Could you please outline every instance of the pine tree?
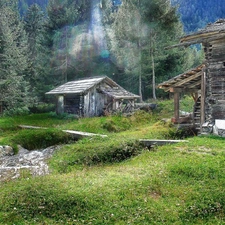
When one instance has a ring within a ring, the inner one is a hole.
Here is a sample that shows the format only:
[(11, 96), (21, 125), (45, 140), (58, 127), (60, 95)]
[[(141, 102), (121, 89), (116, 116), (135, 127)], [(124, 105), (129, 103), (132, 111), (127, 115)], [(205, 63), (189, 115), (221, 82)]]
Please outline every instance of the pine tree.
[[(182, 35), (182, 26), (176, 13), (176, 8), (172, 7), (168, 0), (141, 0), (125, 0), (116, 13), (109, 13), (108, 7), (111, 5), (106, 3), (110, 1), (105, 0), (105, 23), (107, 28), (111, 52), (113, 55), (114, 62), (124, 69), (125, 73), (121, 76), (120, 80), (124, 80), (125, 87), (136, 93), (139, 88), (139, 95), (146, 99), (151, 97), (156, 99), (155, 85), (163, 77), (168, 76), (177, 71), (176, 63), (182, 63), (183, 54), (177, 50), (165, 51), (163, 48), (177, 42), (179, 37)], [(167, 64), (172, 63), (171, 66)], [(149, 93), (150, 89), (152, 93)]]
[(28, 9), (24, 17), (24, 25), (26, 33), (28, 37), (29, 64), (27, 76), (27, 80), (29, 81), (31, 88), (33, 97), (39, 97), (39, 100), (43, 100), (44, 94), (49, 88), (51, 81), (50, 55), (50, 50), (48, 44), (48, 40), (46, 24), (47, 21), (45, 13), (42, 10), (39, 5), (33, 3)]
[(27, 43), (27, 39), (23, 27), (22, 23), (20, 22), (19, 15), (17, 7), (17, 1), (1, 1), (0, 14), (0, 41), (1, 45), (0, 52), (0, 99), (3, 100), (5, 105), (8, 110), (12, 110), (17, 111), (22, 108), (25, 108), (29, 106), (30, 100), (28, 93), (29, 85), (25, 78), (27, 67), (28, 58)]

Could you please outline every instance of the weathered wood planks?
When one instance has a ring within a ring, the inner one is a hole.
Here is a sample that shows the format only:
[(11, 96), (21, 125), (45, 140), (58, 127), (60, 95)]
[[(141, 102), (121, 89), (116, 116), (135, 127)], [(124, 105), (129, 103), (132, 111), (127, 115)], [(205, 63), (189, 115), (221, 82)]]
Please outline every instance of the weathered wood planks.
[(181, 140), (165, 140), (149, 139), (140, 139), (140, 141), (139, 139), (140, 143), (146, 147), (151, 147), (164, 145), (169, 144), (174, 144), (183, 142), (187, 142), (189, 141)]

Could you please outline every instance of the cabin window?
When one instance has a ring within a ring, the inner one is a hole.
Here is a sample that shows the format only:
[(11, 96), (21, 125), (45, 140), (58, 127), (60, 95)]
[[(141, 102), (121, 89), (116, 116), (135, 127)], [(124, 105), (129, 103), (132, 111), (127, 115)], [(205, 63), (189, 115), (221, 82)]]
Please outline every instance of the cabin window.
[(223, 62), (223, 66), (225, 67), (225, 62)]

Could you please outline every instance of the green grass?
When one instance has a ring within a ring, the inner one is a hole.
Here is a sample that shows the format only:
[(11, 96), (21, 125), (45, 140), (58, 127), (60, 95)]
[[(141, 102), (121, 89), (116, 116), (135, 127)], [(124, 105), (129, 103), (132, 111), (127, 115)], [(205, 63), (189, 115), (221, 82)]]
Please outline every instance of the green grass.
[[(136, 140), (140, 138), (169, 138), (177, 132), (169, 125), (157, 120), (160, 116), (164, 117), (163, 109), (159, 109), (157, 114), (146, 114), (142, 112), (127, 118), (119, 116), (75, 120), (54, 118), (46, 113), (39, 125), (52, 124), (53, 131), (63, 129), (72, 129), (107, 134), (108, 138), (98, 138), (85, 139), (65, 145), (50, 159), (49, 164), (52, 174), (41, 177), (31, 177), (24, 171), (20, 179), (0, 184), (0, 224), (16, 224), (20, 225), (35, 224), (68, 224), (85, 225), (89, 224), (100, 225), (128, 225), (170, 224), (181, 225), (185, 224), (206, 225), (225, 224), (225, 194), (224, 190), (225, 182), (225, 147), (223, 138), (213, 136), (201, 137), (187, 137), (188, 142), (158, 147), (151, 151), (139, 145)], [(30, 131), (23, 131), (19, 137), (17, 130), (4, 128), (3, 134), (7, 133), (11, 137), (4, 140), (20, 137), (17, 141), (21, 141), (21, 136), (31, 135), (29, 139), (34, 139)], [(22, 122), (31, 125), (38, 125), (28, 120), (32, 117), (34, 122), (35, 115), (28, 118), (24, 117)], [(7, 123), (8, 118), (0, 118), (0, 124), (3, 124), (2, 119)], [(15, 126), (21, 122), (22, 118), (20, 120), (14, 119)], [(32, 130), (34, 136), (39, 134)]]
[[(61, 173), (54, 173), (48, 176), (29, 179), (25, 178), (12, 182), (2, 184), (0, 198), (2, 203), (0, 207), (0, 223), (5, 224), (61, 224), (151, 224), (224, 224), (225, 195), (224, 191), (225, 179), (224, 171), (225, 167), (223, 143), (224, 139), (216, 139), (215, 144), (203, 145), (207, 140), (208, 144), (215, 139), (211, 137), (204, 138), (196, 137), (189, 139), (189, 143), (159, 147), (154, 151), (143, 151), (140, 155), (118, 163), (106, 163), (78, 168), (74, 166), (72, 170)], [(66, 147), (60, 154), (68, 154)]]

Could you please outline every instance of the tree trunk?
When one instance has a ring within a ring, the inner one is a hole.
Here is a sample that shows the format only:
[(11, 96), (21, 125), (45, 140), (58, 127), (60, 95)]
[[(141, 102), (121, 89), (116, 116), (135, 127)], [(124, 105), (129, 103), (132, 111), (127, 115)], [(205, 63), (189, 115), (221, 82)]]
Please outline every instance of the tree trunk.
[(141, 59), (141, 52), (140, 39), (138, 42), (139, 59), (139, 90), (140, 102), (143, 102), (142, 91), (142, 74)]
[(157, 99), (156, 96), (156, 91), (155, 76), (155, 67), (154, 58), (153, 49), (151, 52), (152, 67), (152, 89), (153, 99), (156, 100)]
[(149, 54), (150, 59), (151, 57), (152, 69), (152, 95), (154, 100), (158, 99), (156, 97), (156, 91), (155, 76), (155, 68), (154, 53), (154, 42), (153, 31), (151, 31), (151, 35), (149, 41), (150, 39)]
[[(141, 23), (140, 25), (138, 29), (139, 35), (138, 39), (138, 43), (136, 44), (138, 44), (139, 60), (139, 90), (140, 102), (143, 102), (142, 89), (142, 73), (141, 58), (142, 60), (141, 53), (141, 36), (140, 38), (141, 33)], [(138, 0), (138, 4), (140, 8), (140, 0)], [(140, 19), (140, 24), (141, 22), (141, 21)]]

